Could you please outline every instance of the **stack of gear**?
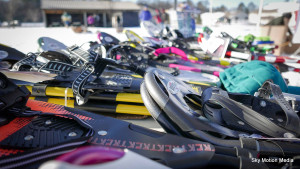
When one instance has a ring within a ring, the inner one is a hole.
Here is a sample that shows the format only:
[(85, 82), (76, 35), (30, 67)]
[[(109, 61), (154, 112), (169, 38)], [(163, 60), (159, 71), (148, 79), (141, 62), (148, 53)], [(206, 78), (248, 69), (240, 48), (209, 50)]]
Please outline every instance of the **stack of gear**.
[[(99, 42), (88, 42), (88, 49), (77, 45), (69, 46), (48, 37), (42, 37), (37, 41), (40, 47), (39, 52), (25, 54), (0, 44), (0, 56), (6, 55), (0, 61), (0, 166), (5, 169), (18, 168), (62, 169), (71, 168), (141, 168), (238, 168), (242, 169), (259, 168), (299, 168), (300, 150), (300, 116), (300, 88), (287, 85), (280, 73), (270, 62), (283, 62), (281, 57), (266, 57), (254, 43), (255, 37), (248, 35), (247, 42), (236, 40), (225, 32), (221, 34), (224, 44), (209, 52), (202, 50), (200, 43), (205, 43), (205, 38), (212, 35), (212, 30), (206, 27), (203, 34), (192, 37), (184, 37), (180, 32), (167, 27), (157, 32), (152, 32), (153, 37), (142, 38), (129, 29), (124, 31), (129, 41), (122, 42), (110, 34), (103, 32), (97, 33)], [(139, 126), (119, 119), (141, 119), (154, 120), (163, 132)], [(237, 52), (242, 53), (244, 58), (241, 64), (236, 65), (222, 62), (212, 57), (232, 58)]]
[[(3, 168), (15, 168), (22, 167), (35, 168), (47, 166), (51, 168), (64, 167), (81, 167), (86, 165), (109, 166), (127, 166), (134, 159), (141, 159), (135, 167), (146, 164), (150, 167), (166, 168), (162, 164), (172, 168), (212, 168), (224, 166), (230, 168), (272, 168), (280, 166), (293, 166), (289, 162), (297, 159), (299, 149), (298, 140), (299, 133), (297, 129), (299, 124), (299, 118), (282, 96), (277, 86), (269, 82), (264, 84), (257, 97), (248, 95), (228, 93), (216, 88), (208, 88), (200, 95), (191, 88), (171, 75), (153, 68), (145, 74), (145, 81), (141, 87), (141, 92), (144, 103), (153, 117), (157, 120), (167, 133), (161, 133), (112, 118), (67, 107), (39, 101), (27, 100), (30, 93), (25, 87), (17, 87), (1, 73), (1, 125), (0, 130), (3, 134), (0, 141), (1, 153), (0, 163)], [(263, 159), (276, 157), (285, 161), (280, 163), (252, 163), (254, 156), (258, 159)], [(94, 145), (118, 148), (119, 149), (95, 148), (82, 148), (72, 152), (74, 148), (84, 145)], [(112, 160), (103, 160), (94, 153), (98, 153)], [(267, 98), (271, 93), (275, 98), (273, 102)], [(282, 113), (269, 113), (270, 108), (277, 112)], [(256, 106), (262, 102), (266, 104), (261, 106)], [(122, 155), (116, 156), (116, 151)], [(156, 160), (159, 164), (148, 159)], [(60, 154), (66, 154), (57, 158)], [(131, 150), (120, 150), (125, 148)], [(283, 121), (278, 121), (279, 117)], [(252, 106), (253, 110), (248, 107)]]

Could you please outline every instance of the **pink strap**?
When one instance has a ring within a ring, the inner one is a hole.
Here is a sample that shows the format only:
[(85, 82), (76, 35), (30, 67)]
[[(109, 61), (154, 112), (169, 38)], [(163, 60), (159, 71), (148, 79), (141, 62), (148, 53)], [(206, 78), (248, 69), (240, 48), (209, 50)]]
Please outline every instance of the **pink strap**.
[(187, 60), (188, 60), (187, 56), (183, 50), (182, 52), (182, 50), (175, 47), (168, 47), (164, 48), (160, 48), (155, 50), (154, 55), (157, 56), (160, 54), (164, 53), (165, 54), (173, 53), (174, 54), (178, 55), (182, 57), (182, 59)]
[(203, 64), (205, 63), (201, 61), (189, 60), (191, 63)]
[[(201, 69), (196, 68), (192, 67), (186, 66), (175, 64), (169, 64), (169, 67), (172, 68), (178, 68), (180, 70), (184, 70), (196, 72), (202, 72)], [(219, 77), (219, 72), (215, 71), (212, 72), (208, 74), (212, 74), (218, 77)], [(205, 73), (207, 73), (206, 71)]]
[(214, 73), (213, 71), (213, 75), (217, 76), (218, 78), (220, 73), (220, 72), (215, 71)]
[(185, 70), (197, 72), (201, 72), (201, 69), (196, 68), (192, 67), (186, 66), (175, 64), (169, 64), (169, 67), (172, 68), (177, 68), (181, 70)]
[(99, 41), (100, 41), (101, 44), (101, 38), (100, 40), (101, 35), (100, 31), (97, 36)]

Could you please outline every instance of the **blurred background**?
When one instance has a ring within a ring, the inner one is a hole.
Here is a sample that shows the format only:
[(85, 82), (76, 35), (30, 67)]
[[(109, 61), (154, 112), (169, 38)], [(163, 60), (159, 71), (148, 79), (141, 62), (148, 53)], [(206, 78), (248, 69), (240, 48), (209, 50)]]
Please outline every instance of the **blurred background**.
[[(195, 10), (196, 19), (196, 23), (204, 25), (225, 24), (237, 23), (250, 24), (258, 24), (256, 23), (265, 24), (286, 12), (294, 12), (289, 26), (295, 26), (295, 13), (299, 8), (299, 3), (294, 0), (232, 0), (228, 1), (218, 0), (189, 0), (185, 1), (179, 0), (119, 0), (0, 0), (0, 16), (1, 26), (33, 26), (32, 23), (36, 23), (36, 26), (43, 24), (48, 27), (51, 26), (64, 26), (60, 19), (63, 12), (68, 12), (72, 17), (72, 22), (79, 22), (84, 25), (84, 15), (96, 14), (99, 19), (95, 25), (101, 27), (111, 27), (112, 26), (114, 16), (119, 15), (126, 18), (130, 18), (130, 21), (124, 22), (125, 26), (138, 26), (138, 13), (144, 5), (148, 6), (150, 11), (155, 15), (155, 9), (163, 9), (168, 10), (177, 8), (179, 4), (184, 3), (188, 4), (190, 8)], [(259, 6), (262, 5), (261, 15), (259, 19)]]

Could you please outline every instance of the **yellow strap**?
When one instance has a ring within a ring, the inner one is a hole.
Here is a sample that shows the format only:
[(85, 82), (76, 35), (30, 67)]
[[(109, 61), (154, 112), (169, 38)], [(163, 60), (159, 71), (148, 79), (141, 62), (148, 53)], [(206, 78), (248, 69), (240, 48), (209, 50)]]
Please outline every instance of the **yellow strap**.
[(134, 114), (139, 115), (150, 115), (150, 114), (145, 106), (128, 105), (122, 104), (118, 104), (116, 108), (116, 113)]
[[(73, 97), (73, 92), (71, 88), (68, 88), (66, 93), (66, 88), (58, 87), (47, 87), (46, 90), (46, 96), (50, 96), (65, 97), (65, 96), (69, 97)], [(27, 89), (31, 92), (32, 92), (32, 86), (26, 86)], [(67, 95), (64, 94), (67, 93)]]
[[(56, 96), (65, 97), (65, 92), (66, 88), (58, 87), (47, 87), (46, 90), (46, 95), (49, 96)], [(73, 94), (73, 92), (71, 88), (69, 88), (67, 92), (67, 97), (74, 97)]]
[[(150, 114), (145, 106), (130, 105), (122, 104), (118, 104), (116, 108), (116, 113), (132, 114), (139, 115), (150, 115)], [(48, 103), (51, 103), (60, 105), (65, 106), (65, 101), (64, 99), (48, 98)], [(67, 100), (67, 107), (75, 108), (74, 107), (74, 100)], [(29, 97), (29, 99), (34, 100), (35, 100), (35, 97)]]
[[(46, 90), (46, 96), (53, 96), (66, 98), (67, 97), (72, 97), (73, 99), (73, 93), (72, 89), (68, 88), (54, 87), (47, 87)], [(127, 93), (118, 93), (116, 97), (116, 101), (125, 102), (142, 103), (143, 103), (142, 99), (140, 95), (141, 94)], [(32, 86), (26, 86), (27, 89), (31, 92), (32, 92)]]
[(199, 59), (198, 58), (191, 55), (188, 55), (188, 59), (191, 60), (198, 61)]
[(131, 43), (130, 46), (134, 48), (136, 48), (136, 45), (133, 43)]
[(138, 75), (131, 75), (132, 77), (139, 78), (144, 78), (142, 76)]
[(226, 60), (220, 58), (220, 64), (224, 66), (229, 66), (230, 64), (230, 62)]
[(189, 81), (187, 81), (187, 83), (192, 84), (200, 85), (207, 86), (212, 86), (210, 84), (201, 82)]
[(140, 94), (126, 93), (118, 93), (116, 97), (116, 101), (125, 102), (141, 103), (143, 103), (143, 101)]

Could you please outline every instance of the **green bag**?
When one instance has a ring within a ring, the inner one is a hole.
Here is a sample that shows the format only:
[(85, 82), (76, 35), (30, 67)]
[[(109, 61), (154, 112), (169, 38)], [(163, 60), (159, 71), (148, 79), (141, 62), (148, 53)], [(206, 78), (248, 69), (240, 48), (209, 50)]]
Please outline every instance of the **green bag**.
[(229, 92), (249, 94), (254, 95), (254, 94), (261, 86), (266, 80), (273, 80), (274, 83), (280, 86), (281, 90), (284, 92), (288, 92), (288, 88), (280, 73), (274, 66), (269, 63), (261, 61), (252, 61), (250, 62), (246, 62), (232, 67), (227, 69), (223, 72), (220, 73), (220, 80), (224, 88)]

